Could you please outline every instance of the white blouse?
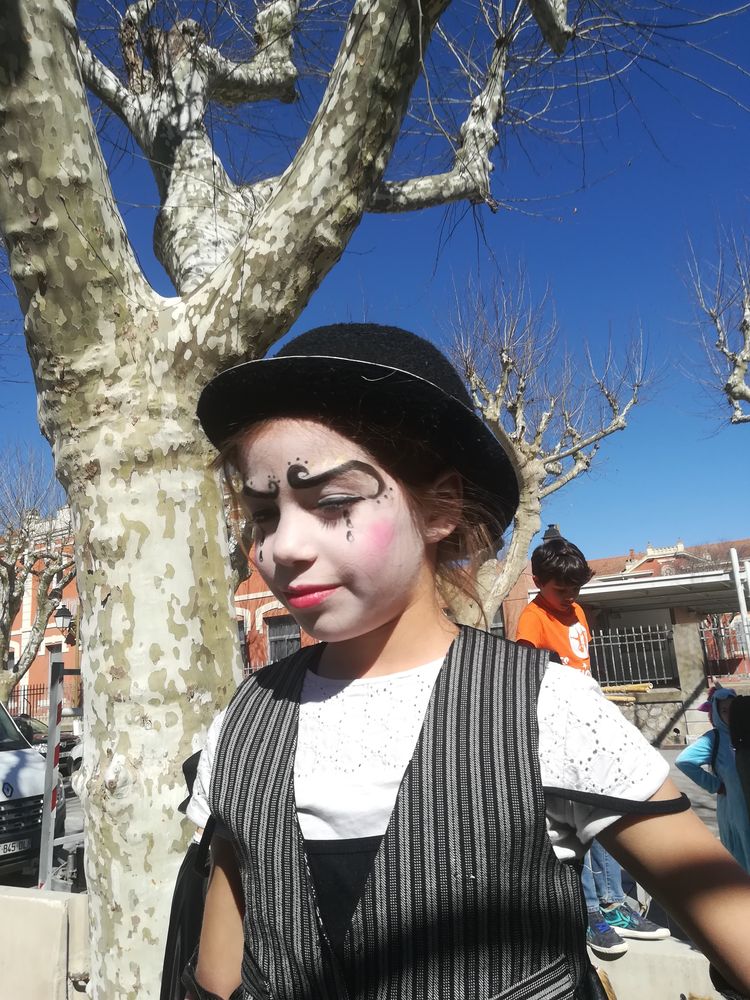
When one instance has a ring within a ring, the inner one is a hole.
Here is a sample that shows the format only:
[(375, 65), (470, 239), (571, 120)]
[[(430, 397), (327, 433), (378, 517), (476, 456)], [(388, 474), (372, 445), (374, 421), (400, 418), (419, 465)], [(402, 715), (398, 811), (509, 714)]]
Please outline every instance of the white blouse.
[[(384, 835), (405, 769), (411, 759), (442, 659), (416, 668), (386, 676), (343, 681), (307, 673), (302, 688), (294, 778), (297, 809), (303, 835), (310, 840), (346, 839)], [(669, 772), (668, 763), (604, 696), (592, 676), (556, 663), (548, 663), (537, 702), (540, 766), (543, 785), (645, 801), (661, 787)], [(620, 816), (559, 797), (547, 797), (547, 832), (558, 859), (582, 858), (591, 840)], [(204, 827), (209, 815), (207, 796), (214, 753), (224, 715), (222, 711), (210, 726), (187, 815), (197, 826)]]

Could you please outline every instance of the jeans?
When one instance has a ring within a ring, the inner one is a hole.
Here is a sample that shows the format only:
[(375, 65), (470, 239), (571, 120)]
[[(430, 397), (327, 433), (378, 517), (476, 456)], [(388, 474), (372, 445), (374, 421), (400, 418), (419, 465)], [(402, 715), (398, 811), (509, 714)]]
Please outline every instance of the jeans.
[(595, 839), (584, 859), (581, 880), (588, 911), (597, 911), (603, 906), (622, 903), (624, 899), (620, 865)]

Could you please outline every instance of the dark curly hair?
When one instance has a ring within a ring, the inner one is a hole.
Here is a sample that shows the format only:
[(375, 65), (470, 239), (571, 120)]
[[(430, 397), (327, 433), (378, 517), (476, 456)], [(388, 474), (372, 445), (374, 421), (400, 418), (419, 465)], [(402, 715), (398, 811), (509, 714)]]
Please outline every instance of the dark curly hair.
[(551, 580), (572, 586), (582, 587), (591, 579), (594, 574), (585, 557), (579, 548), (565, 538), (557, 537), (548, 540), (534, 550), (531, 557), (532, 574), (541, 585)]

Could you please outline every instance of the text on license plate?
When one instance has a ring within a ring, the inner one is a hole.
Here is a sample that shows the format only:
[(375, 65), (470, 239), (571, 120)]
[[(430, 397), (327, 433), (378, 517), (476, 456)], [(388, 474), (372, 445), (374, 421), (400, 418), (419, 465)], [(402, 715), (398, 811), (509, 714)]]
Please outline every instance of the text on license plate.
[(24, 840), (0, 843), (0, 856), (21, 852), (31, 848), (31, 839), (22, 839)]

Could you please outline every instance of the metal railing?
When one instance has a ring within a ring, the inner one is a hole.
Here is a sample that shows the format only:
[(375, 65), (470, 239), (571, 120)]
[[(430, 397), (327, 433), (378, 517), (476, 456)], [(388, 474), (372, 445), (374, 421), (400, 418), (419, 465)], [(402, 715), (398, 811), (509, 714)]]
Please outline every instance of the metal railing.
[(668, 625), (651, 625), (593, 630), (590, 650), (592, 674), (603, 685), (650, 683), (657, 687), (679, 687), (679, 678), (674, 648), (672, 627)]
[(743, 660), (750, 658), (745, 646), (745, 640), (740, 621), (733, 622), (703, 622), (700, 627), (700, 636), (705, 658), (706, 673), (710, 675), (721, 676), (735, 673)]
[(36, 684), (24, 686), (18, 686), (11, 692), (8, 703), (8, 710), (11, 715), (19, 715), (23, 714), (46, 720), (49, 696), (47, 684)]

